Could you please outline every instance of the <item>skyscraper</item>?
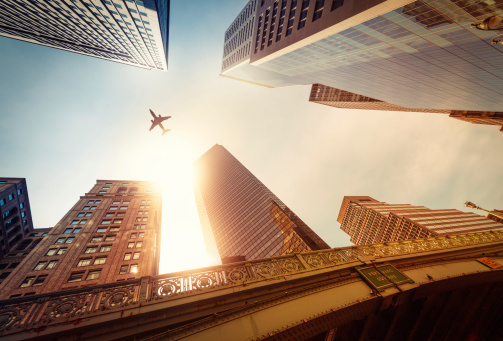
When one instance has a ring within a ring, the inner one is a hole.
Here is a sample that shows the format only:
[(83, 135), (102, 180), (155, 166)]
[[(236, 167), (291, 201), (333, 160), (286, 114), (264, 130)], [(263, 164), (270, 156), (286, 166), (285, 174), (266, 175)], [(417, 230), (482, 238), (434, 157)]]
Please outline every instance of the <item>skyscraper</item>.
[(229, 152), (222, 146), (217, 144), (200, 157), (195, 163), (196, 175), (194, 186), (199, 215), (208, 252), (214, 254), (218, 253), (223, 263), (277, 256), (291, 253), (325, 249), (330, 247), (298, 217), (243, 165)]
[(349, 0), (262, 0), (257, 2), (249, 62), (243, 62), (229, 69), (222, 69), (223, 75), (272, 87), (318, 83), (405, 108), (420, 109), (495, 112), (500, 111), (503, 92), (503, 44), (490, 44), (496, 31), (473, 29), (470, 24), (476, 24), (493, 16), (503, 17), (503, 5), (498, 1), (472, 0), (449, 1), (437, 0), (371, 0), (367, 1)]
[(15, 0), (5, 0), (0, 3), (0, 35), (11, 38), (90, 56), (145, 68), (153, 68), (167, 71), (169, 12), (169, 0), (72, 0), (50, 1)]
[(1, 216), (0, 221), (0, 258), (4, 257), (9, 253), (26, 237), (33, 231), (33, 225), (27, 187), (25, 178), (0, 178), (0, 212)]
[(415, 206), (408, 204), (388, 204), (384, 202), (380, 202), (368, 196), (345, 196), (337, 220), (341, 225), (341, 229), (351, 237), (351, 242), (358, 245), (378, 243), (401, 240), (424, 238), (435, 236), (449, 235), (494, 230), (503, 230), (503, 224), (494, 221), (473, 213), (462, 212), (455, 209), (434, 210), (421, 206)]
[(503, 112), (458, 111), (452, 110), (409, 108), (399, 106), (394, 104), (363, 96), (353, 93), (319, 84), (313, 84), (311, 90), (309, 101), (315, 103), (331, 106), (337, 108), (375, 110), (414, 112), (447, 113), (451, 117), (477, 124), (502, 125), (501, 131), (503, 131)]
[(154, 183), (138, 181), (120, 181), (98, 180), (91, 190), (79, 199), (72, 208), (46, 235), (10, 274), (8, 279), (0, 284), (0, 299), (44, 293), (83, 286), (101, 284), (145, 276), (158, 274), (160, 244), (161, 194), (155, 190)]

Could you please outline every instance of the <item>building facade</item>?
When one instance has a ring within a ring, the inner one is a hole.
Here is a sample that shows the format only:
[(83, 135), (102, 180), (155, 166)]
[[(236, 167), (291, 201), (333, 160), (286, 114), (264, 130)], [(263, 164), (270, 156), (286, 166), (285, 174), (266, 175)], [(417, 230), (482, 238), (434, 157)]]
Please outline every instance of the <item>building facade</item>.
[(338, 108), (352, 109), (375, 110), (413, 112), (443, 113), (450, 114), (449, 117), (451, 117), (477, 124), (502, 125), (500, 132), (503, 131), (503, 112), (458, 111), (452, 110), (409, 108), (403, 107), (390, 103), (367, 97), (346, 91), (319, 84), (313, 84), (311, 90), (309, 101), (315, 103), (321, 104)]
[(331, 248), (228, 151), (222, 146), (217, 144), (200, 157), (195, 163), (196, 176), (194, 184), (197, 205), (208, 253), (219, 256), (223, 263), (271, 257), (293, 253)]
[(253, 38), (253, 48), (250, 54), (250, 62), (222, 72), (226, 76), (253, 82), (272, 87), (308, 84), (322, 84), (401, 107), (419, 109), (494, 112), (501, 110), (503, 98), (503, 68), (500, 62), (503, 58), (503, 44), (490, 44), (496, 31), (475, 29), (470, 26), (493, 16), (503, 17), (503, 5), (500, 1), (484, 0), (445, 1), (441, 0), (343, 0), (266, 0), (258, 2)]
[(45, 232), (44, 238), (21, 260), (20, 264), (10, 274), (8, 279), (0, 284), (0, 298), (18, 297), (92, 285), (101, 284), (158, 274), (160, 244), (161, 194), (155, 190), (155, 184), (150, 182), (98, 180), (89, 192), (82, 196), (67, 214), (51, 229)]
[(94, 57), (140, 67), (163, 70), (167, 70), (169, 14), (170, 0), (71, 0), (49, 1), (11, 0), (5, 0), (0, 3), (0, 35), (6, 37)]
[(5, 257), (18, 246), (21, 241), (32, 233), (34, 227), (32, 219), (27, 187), (25, 178), (0, 178), (0, 259)]
[(462, 234), (495, 230), (503, 230), (503, 224), (494, 221), (473, 213), (462, 212), (456, 209), (434, 210), (421, 206), (416, 206), (408, 204), (389, 204), (379, 201), (367, 196), (345, 196), (338, 217), (338, 221), (341, 225), (341, 229), (351, 237), (351, 242), (357, 245), (371, 244), (403, 240), (425, 238), (436, 236)]

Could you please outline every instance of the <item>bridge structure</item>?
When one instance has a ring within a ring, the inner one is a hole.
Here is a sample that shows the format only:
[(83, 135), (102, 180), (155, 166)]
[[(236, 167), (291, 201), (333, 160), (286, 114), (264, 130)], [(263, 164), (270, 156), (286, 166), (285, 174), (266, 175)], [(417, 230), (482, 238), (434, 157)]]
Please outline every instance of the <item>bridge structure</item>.
[(0, 301), (0, 340), (272, 340), (503, 340), (503, 231), (488, 232), (331, 249), (237, 263), (82, 288), (16, 298)]

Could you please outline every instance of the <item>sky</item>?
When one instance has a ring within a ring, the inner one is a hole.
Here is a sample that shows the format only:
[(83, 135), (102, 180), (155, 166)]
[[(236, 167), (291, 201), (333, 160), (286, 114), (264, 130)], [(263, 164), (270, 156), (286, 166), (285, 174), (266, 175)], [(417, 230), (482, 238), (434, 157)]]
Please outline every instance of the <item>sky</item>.
[[(192, 163), (216, 143), (224, 146), (291, 209), (333, 248), (352, 245), (336, 220), (344, 195), (367, 195), (390, 204), (414, 204), (436, 209), (455, 208), (466, 212), (475, 211), (462, 205), (468, 200), (488, 209), (503, 209), (503, 134), (497, 126), (477, 125), (450, 118), (444, 114), (374, 111), (339, 109), (308, 102), (310, 85), (271, 89), (219, 76), (223, 52), (224, 32), (245, 5), (246, 0), (198, 1), (171, 0), (168, 72), (143, 69), (0, 37), (0, 177), (26, 177), (35, 228), (53, 227), (97, 179), (159, 181), (163, 186), (162, 249), (160, 273), (164, 273), (213, 265), (215, 261), (206, 257), (192, 186)], [(149, 132), (151, 118), (148, 109), (172, 117), (164, 126), (173, 130), (161, 137), (161, 130)]]

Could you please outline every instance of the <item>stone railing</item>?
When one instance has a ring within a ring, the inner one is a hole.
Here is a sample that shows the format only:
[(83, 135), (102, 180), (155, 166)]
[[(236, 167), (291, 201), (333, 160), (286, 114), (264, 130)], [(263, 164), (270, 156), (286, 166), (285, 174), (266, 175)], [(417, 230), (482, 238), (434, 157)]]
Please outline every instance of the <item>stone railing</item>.
[(503, 231), (492, 231), (480, 233), (395, 242), (364, 246), (355, 246), (282, 256), (210, 267), (202, 269), (186, 271), (83, 288), (17, 298), (0, 301), (0, 336), (22, 330), (31, 329), (58, 323), (76, 321), (80, 318), (93, 316), (137, 306), (145, 302), (158, 302), (175, 299), (181, 296), (194, 295), (202, 292), (240, 285), (246, 282), (260, 281), (267, 278), (289, 275), (342, 265), (365, 258), (374, 257), (378, 262), (380, 258), (396, 257), (440, 250), (454, 249), (462, 247), (482, 244), (503, 242)]

